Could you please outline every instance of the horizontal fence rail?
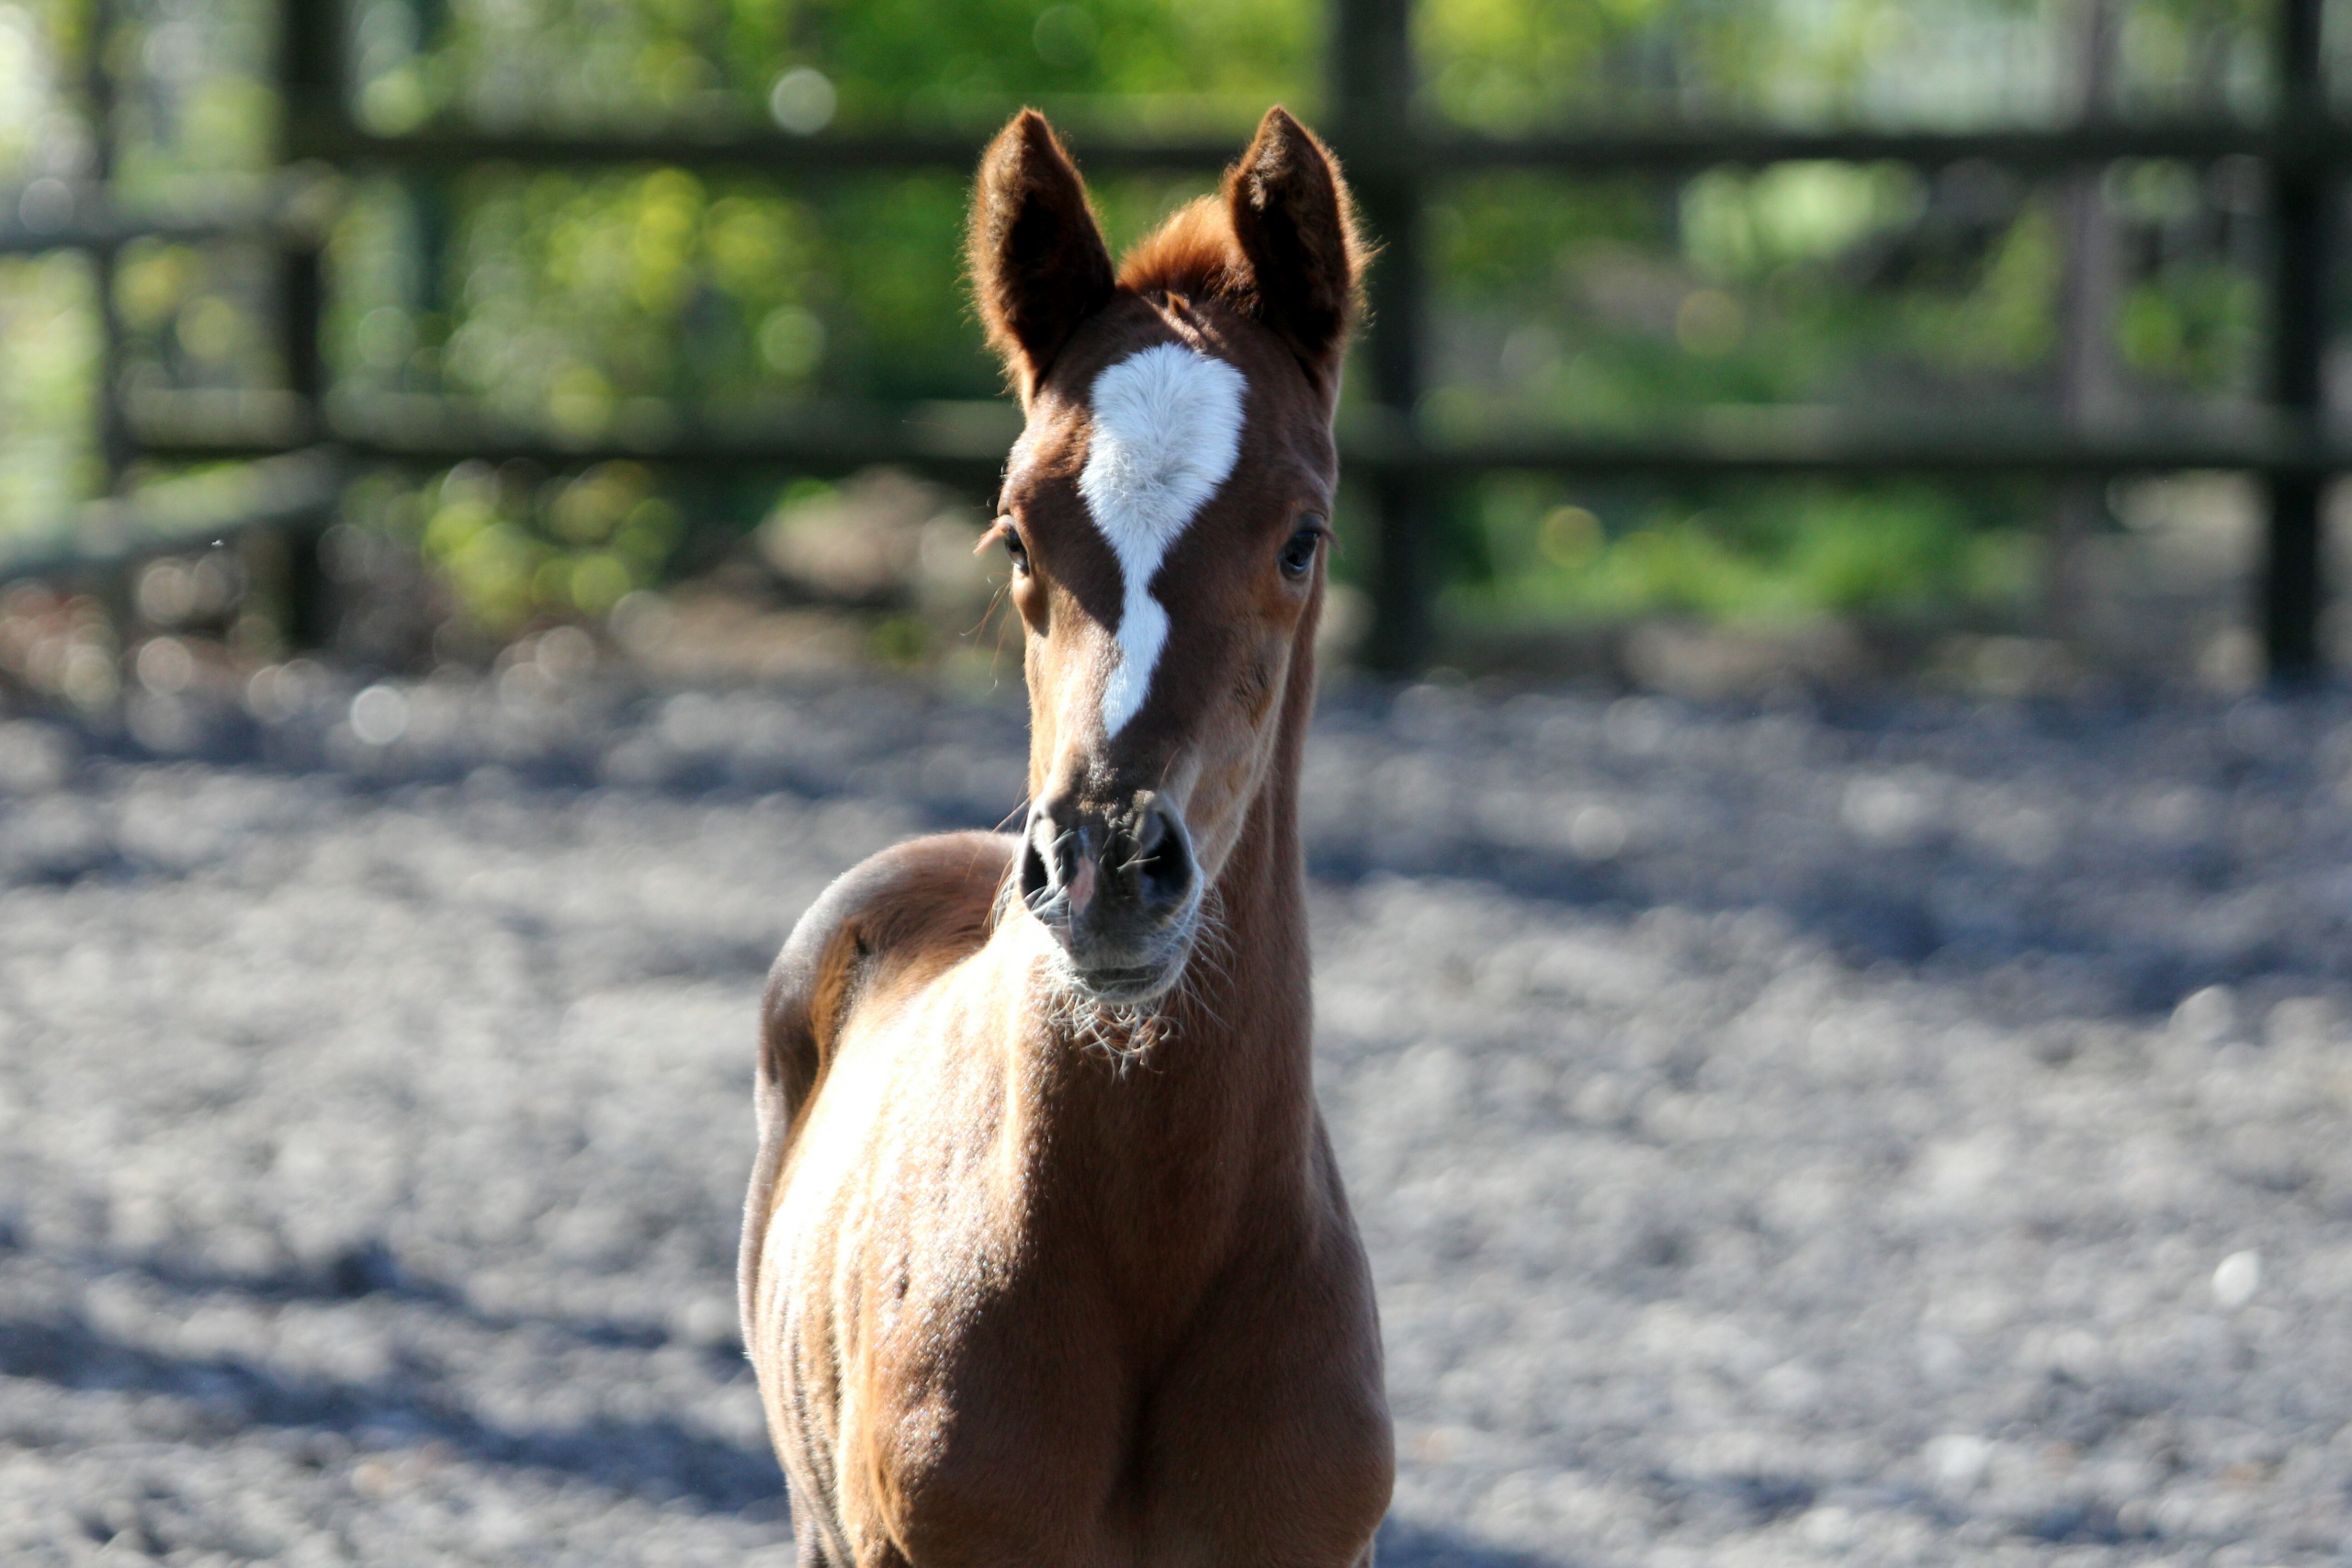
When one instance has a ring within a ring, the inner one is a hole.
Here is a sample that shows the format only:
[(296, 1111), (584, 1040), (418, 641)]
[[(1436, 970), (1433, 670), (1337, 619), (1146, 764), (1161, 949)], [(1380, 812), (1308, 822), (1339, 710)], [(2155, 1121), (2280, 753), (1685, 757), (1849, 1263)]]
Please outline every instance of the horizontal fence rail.
[[(2274, 676), (2305, 676), (2319, 664), (2321, 493), (2329, 478), (2352, 466), (2352, 434), (2325, 421), (2321, 382), (2331, 203), (2352, 154), (2352, 126), (2321, 112), (2318, 0), (2283, 0), (2278, 41), (2281, 107), (2267, 123), (2089, 121), (2051, 130), (1955, 132), (1721, 128), (1557, 132), (1507, 139), (1414, 130), (1409, 0), (1335, 0), (1329, 130), (1382, 252), (1355, 370), (1370, 398), (1341, 424), (1342, 457), (1366, 480), (1375, 511), (1373, 662), (1402, 673), (1427, 660), (1434, 586), (1429, 535), (1444, 485), (1488, 469), (1662, 474), (2111, 473), (2222, 468), (2262, 475), (2271, 496), (2259, 615)], [(1427, 296), (1420, 218), (1432, 185), (1481, 172), (1523, 169), (1582, 176), (1681, 175), (1706, 168), (1818, 160), (1935, 168), (1981, 162), (2022, 171), (2055, 171), (2137, 160), (2257, 160), (2269, 173), (2274, 223), (2268, 401), (2258, 407), (2102, 422), (1965, 415), (1894, 422), (1826, 408), (1708, 408), (1629, 432), (1492, 428), (1466, 437), (1420, 417)], [(0, 196), (0, 255), (83, 249), (102, 262), (136, 239), (254, 241), (277, 247), (290, 386), (275, 393), (122, 392), (109, 290), (101, 413), (110, 475), (134, 457), (195, 461), (312, 455), (220, 515), (184, 518), (188, 536), (210, 535), (256, 517), (277, 525), (326, 515), (339, 478), (358, 461), (435, 463), (524, 456), (557, 465), (608, 459), (834, 469), (890, 461), (972, 479), (996, 472), (1019, 423), (1001, 402), (884, 406), (830, 400), (777, 411), (691, 412), (665, 405), (626, 407), (591, 440), (503, 423), (461, 398), (349, 395), (329, 386), (320, 349), (326, 186), (317, 168), (445, 175), (486, 165), (573, 168), (656, 164), (759, 173), (802, 185), (898, 171), (970, 170), (985, 141), (979, 135), (799, 136), (750, 126), (575, 136), (442, 126), (394, 136), (364, 130), (349, 114), (332, 0), (283, 0), (281, 179), (164, 211), (118, 211), (104, 183), (40, 182)], [(1078, 133), (1070, 140), (1089, 171), (1215, 172), (1240, 150), (1226, 140), (1131, 140)], [(68, 547), (0, 562), (5, 576), (137, 553), (127, 518), (169, 531), (174, 513), (111, 500), (92, 508)], [(102, 117), (112, 93), (92, 58), (93, 101)]]
[(149, 239), (188, 244), (243, 239), (284, 243), (318, 240), (317, 228), (299, 196), (239, 192), (197, 203), (181, 203), (168, 209), (117, 209), (103, 184), (47, 179), (12, 190), (0, 187), (0, 255), (33, 255), (63, 250), (103, 252)]
[[(1339, 449), (1350, 468), (1467, 473), (1494, 469), (1618, 473), (2108, 474), (2161, 469), (2242, 469), (2319, 475), (2352, 468), (2352, 432), (2332, 432), (2268, 410), (2249, 409), (2082, 427), (2041, 419), (1872, 419), (1828, 407), (1730, 405), (1697, 411), (1634, 433), (1493, 430), (1476, 438), (1447, 437), (1414, 419), (1376, 409), (1341, 415)], [(614, 460), (789, 467), (836, 471), (887, 461), (957, 476), (994, 475), (1022, 425), (1016, 408), (996, 400), (898, 405), (825, 401), (804, 414), (690, 418), (664, 406), (637, 416), (622, 412), (602, 434), (571, 440), (536, 426), (502, 421), (463, 399), (391, 393), (331, 404), (322, 437), (352, 457), (435, 464), (522, 457), (557, 467)], [(145, 393), (129, 408), (141, 453), (174, 462), (257, 457), (298, 445), (283, 433), (308, 417), (302, 403), (286, 393)]]
[[(2336, 164), (2352, 155), (2352, 126), (2318, 116), (2286, 129), (2225, 121), (2088, 123), (2045, 130), (1954, 132), (1721, 129), (1630, 133), (1602, 130), (1507, 139), (1441, 133), (1349, 149), (1345, 162), (1351, 175), (1406, 174), (1420, 178), (1501, 170), (1540, 170), (1583, 175), (1658, 173), (1792, 162), (1894, 163), (1931, 168), (1978, 161), (2026, 171), (2042, 171), (2139, 159), (2206, 162), (2233, 157)], [(807, 178), (895, 171), (971, 170), (987, 143), (986, 135), (801, 136), (754, 127), (701, 135), (679, 131), (564, 134), (436, 127), (403, 134), (370, 133), (315, 107), (298, 115), (290, 143), (299, 155), (341, 164), (370, 164), (420, 171), (454, 171), (483, 164), (563, 167), (641, 164), (745, 171)], [(1199, 172), (1222, 170), (1241, 150), (1234, 141), (1138, 141), (1063, 128), (1088, 172)]]
[(244, 534), (306, 528), (334, 506), (349, 477), (348, 460), (332, 448), (315, 448), (256, 459), (235, 468), (172, 479), (145, 488), (133, 496), (98, 501), (85, 508), (75, 529), (67, 536), (6, 558), (7, 575), (17, 577), (70, 577), (96, 569), (125, 566), (201, 544), (224, 544)]

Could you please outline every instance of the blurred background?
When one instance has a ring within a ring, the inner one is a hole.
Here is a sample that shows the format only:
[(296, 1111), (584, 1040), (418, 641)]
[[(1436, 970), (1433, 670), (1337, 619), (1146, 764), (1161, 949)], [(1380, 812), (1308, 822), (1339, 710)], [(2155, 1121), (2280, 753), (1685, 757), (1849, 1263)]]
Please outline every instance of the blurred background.
[(1274, 99), (1331, 138), (1382, 250), (1346, 390), (1326, 686), (1303, 761), (1318, 1094), (1379, 1285), (1400, 1470), (1384, 1568), (1818, 1563), (2344, 1568), (2352, 1491), (2352, 622), (2324, 589), (2352, 565), (2331, 479), (2351, 469), (2338, 175), (2352, 165), (2352, 5), (2241, 0), (0, 0), (0, 1562), (787, 1564), (783, 1492), (736, 1331), (732, 1278), (762, 976), (797, 915), (847, 865), (913, 833), (998, 824), (1025, 787), (1018, 632), (992, 613), (1002, 563), (970, 551), (1016, 423), (957, 276), (967, 182), (985, 138), (1026, 102), (1066, 130), (1120, 244), (1212, 183)]
[(873, 662), (976, 679), (996, 663), (986, 568), (964, 558), (1015, 422), (958, 278), (957, 239), (973, 154), (1012, 108), (1039, 104), (1069, 133), (1118, 245), (1204, 188), (1272, 100), (1323, 128), (1350, 164), (1384, 254), (1342, 421), (1349, 465), (1329, 651), (1371, 669), (1566, 673), (1693, 696), (1892, 677), (2014, 695), (2154, 682), (2232, 691), (2340, 665), (2352, 632), (2323, 602), (2339, 281), (2328, 251), (2351, 32), (2314, 0), (1288, 0), (745, 4), (699, 0), (0, 0), (0, 675), (93, 711), (123, 693), (227, 689), (299, 652), (390, 673), (490, 667), (521, 640), (563, 626), (573, 656), (728, 679)]

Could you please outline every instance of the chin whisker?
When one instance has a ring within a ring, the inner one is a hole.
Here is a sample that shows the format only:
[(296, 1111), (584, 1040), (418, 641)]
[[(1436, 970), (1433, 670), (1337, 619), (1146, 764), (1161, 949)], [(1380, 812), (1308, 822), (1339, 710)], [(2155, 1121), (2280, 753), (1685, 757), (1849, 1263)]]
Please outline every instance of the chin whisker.
[(1147, 1066), (1151, 1052), (1175, 1035), (1174, 1021), (1159, 1005), (1160, 998), (1140, 1002), (1111, 1002), (1088, 991), (1069, 964), (1057, 955), (1045, 966), (1046, 997), (1041, 1010), (1046, 1027), (1076, 1049), (1109, 1059), (1120, 1077), (1131, 1068)]

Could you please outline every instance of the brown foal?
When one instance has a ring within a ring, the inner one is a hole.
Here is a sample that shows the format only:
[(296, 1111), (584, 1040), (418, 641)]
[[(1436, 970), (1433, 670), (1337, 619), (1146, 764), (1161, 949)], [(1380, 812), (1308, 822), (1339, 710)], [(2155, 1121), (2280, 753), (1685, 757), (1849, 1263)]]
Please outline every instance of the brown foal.
[(800, 919), (769, 981), (756, 1090), (761, 1147), (749, 1194), (740, 1274), (744, 1331), (789, 1489), (804, 1565), (1333, 1565), (1365, 1563), (1392, 1489), (1393, 1454), (1370, 1274), (1311, 1088), (1309, 953), (1295, 805), (1337, 464), (1330, 421), (1362, 259), (1344, 185), (1319, 142), (1277, 107), (1215, 197), (1182, 210), (1114, 268), (1079, 175), (1042, 117), (1024, 111), (989, 148), (976, 190), (969, 254), (984, 320), (1022, 395), (1027, 426), (1010, 457), (994, 535), (1010, 553), (1032, 713), (1031, 811), (1021, 834), (950, 833), (899, 845), (843, 875)]

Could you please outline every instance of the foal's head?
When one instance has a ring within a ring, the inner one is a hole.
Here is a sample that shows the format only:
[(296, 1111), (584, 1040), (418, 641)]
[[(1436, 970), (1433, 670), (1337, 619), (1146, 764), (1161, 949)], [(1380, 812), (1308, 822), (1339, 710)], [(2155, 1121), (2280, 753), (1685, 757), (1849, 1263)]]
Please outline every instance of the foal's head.
[(1174, 983), (1193, 945), (1204, 892), (1224, 870), (1312, 693), (1312, 642), (1321, 601), (1336, 462), (1329, 424), (1362, 256), (1339, 172), (1313, 136), (1276, 107), (1216, 196), (1187, 207), (1114, 268), (1079, 175), (1041, 116), (1024, 111), (985, 154), (975, 197), (970, 256), (982, 316), (1022, 394), (1027, 424), (1009, 460), (995, 533), (1011, 555), (1033, 718), (1029, 816), (1018, 893), (1060, 943), (1078, 986), (1105, 1001), (1141, 1001)]

